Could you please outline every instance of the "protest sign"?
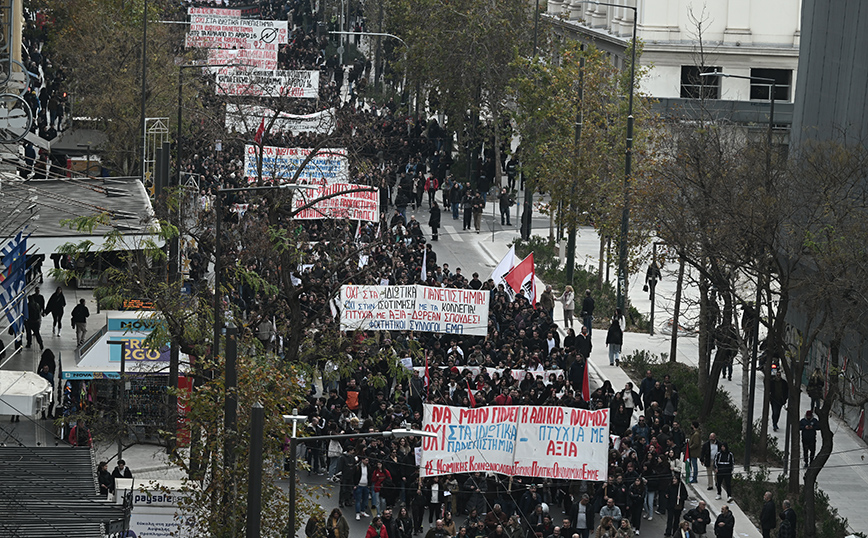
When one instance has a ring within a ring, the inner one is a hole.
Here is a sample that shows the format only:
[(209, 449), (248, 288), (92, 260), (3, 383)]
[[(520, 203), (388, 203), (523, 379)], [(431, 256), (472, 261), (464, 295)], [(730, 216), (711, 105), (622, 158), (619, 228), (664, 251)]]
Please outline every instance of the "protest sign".
[(341, 330), (404, 330), (453, 334), (486, 335), (487, 331), (490, 295), (488, 291), (431, 287), (418, 285), (388, 286), (368, 286), (346, 285), (341, 287)]
[(221, 95), (239, 95), (268, 97), (317, 98), (319, 93), (320, 72), (316, 70), (283, 70), (251, 69), (243, 68), (218, 68), (216, 78), (216, 94)]
[[(320, 149), (301, 172), (295, 182), (301, 184), (320, 184), (349, 183), (349, 166), (345, 148)], [(282, 183), (290, 181), (307, 156), (314, 150), (309, 148), (286, 148), (270, 146), (264, 146), (262, 150), (262, 179), (268, 181), (276, 181)], [(250, 144), (245, 146), (245, 176), (251, 182), (259, 180), (257, 170), (259, 151), (259, 146)]]
[(489, 406), (474, 409), (427, 404), (424, 406), (423, 429), (437, 435), (433, 438), (423, 438), (421, 473), (422, 477), (464, 472), (495, 472), (509, 476), (522, 476), (579, 480), (606, 481), (608, 468), (609, 424), (608, 409), (594, 411), (574, 408), (533, 406)]
[(235, 18), (241, 18), (241, 10), (236, 9), (220, 8), (198, 7), (188, 7), (188, 15), (199, 15), (212, 17)]
[(477, 472), (494, 472), (512, 476), (513, 458), (517, 437), (517, 422), (521, 406), (493, 406), (474, 409), (439, 405), (425, 404), (423, 422), (425, 431), (435, 433), (437, 437), (423, 437), (420, 471), (422, 476), (431, 476), (454, 473)]
[[(372, 222), (379, 222), (379, 189), (360, 185), (344, 183), (336, 183), (298, 192), (293, 199), (294, 208), (300, 210), (292, 217), (297, 220), (305, 220), (329, 218), (347, 218), (353, 220), (362, 220)], [(311, 207), (304, 207), (313, 200), (318, 200)]]
[(515, 475), (545, 478), (576, 480), (605, 481), (607, 476), (609, 437), (609, 409), (593, 411), (575, 408), (522, 406), (518, 424), (518, 439), (515, 452)]
[(266, 70), (277, 70), (278, 54), (276, 43), (270, 46), (265, 48), (253, 49), (208, 49), (208, 64), (213, 66), (218, 65), (241, 65)]
[(295, 115), (282, 112), (278, 112), (267, 107), (252, 105), (239, 105), (229, 103), (226, 109), (225, 127), (229, 130), (234, 130), (242, 133), (255, 131), (264, 118), (265, 126), (270, 123), (271, 119), (276, 117), (269, 132), (288, 132), (296, 135), (300, 133), (332, 134), (335, 127), (335, 109), (332, 108), (315, 113), (303, 115)]
[(288, 42), (287, 21), (232, 18), (222, 15), (191, 14), (189, 28), (185, 41), (186, 47), (230, 49), (247, 48), (254, 49), (273, 44), (284, 44)]

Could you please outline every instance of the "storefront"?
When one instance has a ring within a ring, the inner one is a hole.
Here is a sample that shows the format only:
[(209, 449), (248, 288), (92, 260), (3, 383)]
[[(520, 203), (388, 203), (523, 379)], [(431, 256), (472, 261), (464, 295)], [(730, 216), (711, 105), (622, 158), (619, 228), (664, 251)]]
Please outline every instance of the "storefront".
[[(170, 350), (168, 346), (158, 349), (148, 347), (146, 340), (159, 321), (153, 320), (151, 311), (105, 311), (99, 316), (104, 316), (103, 323), (74, 354), (62, 355), (58, 375), (62, 387), (61, 412), (63, 416), (83, 415), (102, 416), (114, 414), (119, 407), (120, 373), (123, 359), (125, 392), (124, 399), (124, 421), (131, 435), (141, 439), (159, 439), (159, 431), (164, 428), (170, 410), (169, 385)], [(179, 387), (182, 391), (191, 389), (191, 379), (184, 375), (190, 359), (181, 355)], [(94, 319), (92, 315), (88, 325), (93, 326)]]

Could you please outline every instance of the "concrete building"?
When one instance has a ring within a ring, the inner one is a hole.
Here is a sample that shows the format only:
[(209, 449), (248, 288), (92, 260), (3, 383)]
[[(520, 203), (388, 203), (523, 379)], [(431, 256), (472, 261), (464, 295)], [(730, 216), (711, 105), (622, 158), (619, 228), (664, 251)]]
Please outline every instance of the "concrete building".
[[(733, 113), (735, 122), (762, 123), (769, 121), (766, 115), (770, 89), (768, 85), (737, 78), (700, 77), (699, 73), (718, 70), (733, 75), (772, 78), (777, 81), (775, 123), (786, 127), (790, 122), (794, 89), (797, 79), (801, 21), (801, 0), (721, 0), (703, 3), (692, 0), (611, 0), (606, 3), (636, 7), (637, 38), (645, 44), (640, 64), (652, 67), (649, 75), (643, 80), (641, 90), (655, 98), (663, 111), (683, 108), (702, 95), (708, 99), (721, 101), (713, 107)], [(616, 66), (622, 66), (629, 62), (624, 53), (632, 36), (634, 10), (628, 7), (617, 7), (572, 0), (548, 0), (546, 14), (560, 34), (593, 44), (610, 53)]]

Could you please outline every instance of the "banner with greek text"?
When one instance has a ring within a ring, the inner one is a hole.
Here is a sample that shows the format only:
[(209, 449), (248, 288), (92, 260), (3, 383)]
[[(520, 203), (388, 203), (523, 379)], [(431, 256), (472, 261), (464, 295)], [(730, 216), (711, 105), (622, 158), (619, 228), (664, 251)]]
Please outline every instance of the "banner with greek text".
[(231, 18), (241, 18), (241, 10), (234, 9), (220, 8), (196, 7), (189, 7), (187, 11), (188, 15), (198, 15), (214, 17)]
[(276, 44), (268, 48), (250, 49), (208, 49), (208, 64), (212, 66), (227, 65), (241, 65), (266, 70), (276, 70), (278, 62), (278, 53)]
[(476, 409), (426, 404), (424, 408), (423, 429), (437, 435), (431, 438), (424, 438), (420, 473), (423, 477), (455, 473), (491, 471), (509, 476), (522, 476), (576, 480), (606, 481), (608, 468), (609, 420), (607, 409), (597, 411), (560, 407), (526, 406), (489, 406)]
[(271, 119), (277, 116), (269, 132), (288, 132), (296, 135), (300, 133), (332, 134), (335, 127), (335, 109), (333, 108), (310, 114), (302, 115), (295, 115), (276, 111), (267, 107), (252, 105), (239, 105), (229, 103), (226, 108), (225, 126), (229, 130), (234, 130), (241, 133), (254, 132), (264, 118), (265, 125), (269, 125)]
[(430, 287), (418, 285), (375, 286), (344, 285), (341, 289), (341, 330), (403, 330), (452, 334), (465, 334), (483, 336), (487, 334), (489, 303), (489, 291)]
[[(296, 180), (297, 184), (324, 184), (349, 183), (349, 167), (346, 150), (342, 148), (318, 149), (316, 156), (311, 159)], [(262, 151), (262, 179), (266, 181), (276, 181), (282, 183), (290, 181), (307, 156), (314, 150), (309, 148), (287, 148), (271, 146), (263, 146)], [(259, 147), (255, 145), (250, 144), (245, 146), (245, 175), (251, 183), (258, 179), (257, 167), (258, 163)]]
[(219, 95), (224, 95), (268, 97), (317, 98), (319, 94), (320, 71), (316, 70), (279, 70), (259, 69), (242, 67), (238, 68), (219, 67), (213, 69), (217, 72), (215, 93)]
[[(305, 220), (330, 218), (347, 218), (353, 220), (361, 220), (371, 222), (379, 222), (379, 189), (356, 184), (340, 183), (324, 185), (317, 188), (297, 192), (293, 199), (293, 205), (298, 211), (293, 218), (297, 220)], [(312, 201), (317, 201), (312, 206), (304, 207)]]
[(286, 44), (288, 40), (288, 21), (233, 18), (222, 15), (191, 14), (189, 28), (185, 41), (186, 47), (205, 48), (234, 49), (250, 48), (254, 49), (273, 44)]

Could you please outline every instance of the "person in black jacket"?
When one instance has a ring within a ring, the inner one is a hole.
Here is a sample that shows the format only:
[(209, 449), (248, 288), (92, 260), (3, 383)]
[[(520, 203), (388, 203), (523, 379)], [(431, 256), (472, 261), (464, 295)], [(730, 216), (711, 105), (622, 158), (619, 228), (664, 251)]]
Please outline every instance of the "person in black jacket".
[(79, 304), (72, 310), (72, 323), (76, 331), (76, 336), (77, 346), (81, 346), (84, 342), (87, 332), (87, 319), (89, 316), (89, 311), (86, 305), (85, 299), (81, 299)]
[(717, 494), (716, 499), (721, 499), (721, 488), (723, 487), (727, 494), (728, 502), (734, 502), (731, 496), (732, 488), (732, 476), (734, 468), (734, 458), (728, 447), (727, 443), (722, 443), (714, 462), (715, 471), (717, 475)]
[(438, 230), (440, 226), (441, 216), (441, 211), (439, 206), (435, 200), (429, 209), (430, 215), (428, 223), (432, 230), (432, 241), (438, 241)]
[(579, 335), (576, 338), (576, 350), (580, 355), (586, 359), (588, 359), (592, 350), (592, 343), (590, 329), (583, 325)]
[(771, 531), (776, 527), (776, 513), (775, 504), (772, 498), (771, 492), (766, 491), (763, 498), (764, 502), (761, 512), (760, 521), (763, 538), (771, 538)]
[(609, 351), (609, 358), (610, 366), (618, 366), (621, 352), (621, 348), (623, 341), (623, 333), (619, 319), (613, 319), (607, 333), (606, 341)]
[(699, 501), (698, 506), (688, 511), (684, 516), (685, 520), (691, 523), (691, 529), (697, 536), (697, 538), (704, 538), (707, 531), (707, 527), (711, 522), (711, 516), (709, 511), (707, 508), (705, 501)]
[(580, 315), (581, 315), (583, 326), (587, 328), (589, 337), (592, 333), (592, 326), (595, 303), (594, 299), (591, 297), (591, 293), (589, 289), (586, 289), (584, 298), (582, 302)]
[(133, 479), (133, 476), (130, 469), (126, 465), (124, 459), (118, 460), (116, 468), (113, 470), (112, 475), (113, 478), (124, 478)]
[(685, 502), (687, 499), (688, 493), (685, 485), (677, 475), (672, 477), (671, 482), (663, 493), (662, 504), (666, 511), (667, 517), (667, 525), (663, 536), (670, 537), (678, 528)]
[(105, 496), (114, 492), (114, 480), (107, 469), (107, 462), (101, 461), (98, 465), (98, 482), (100, 490), (100, 495)]
[(60, 336), (61, 330), (61, 322), (65, 306), (66, 306), (66, 301), (61, 287), (57, 287), (56, 291), (51, 295), (42, 315), (46, 317), (49, 313), (53, 316), (52, 327), (52, 335)]
[(716, 519), (714, 528), (715, 536), (718, 538), (733, 538), (734, 526), (735, 521), (733, 516), (727, 505), (723, 505), (721, 508), (721, 512)]

